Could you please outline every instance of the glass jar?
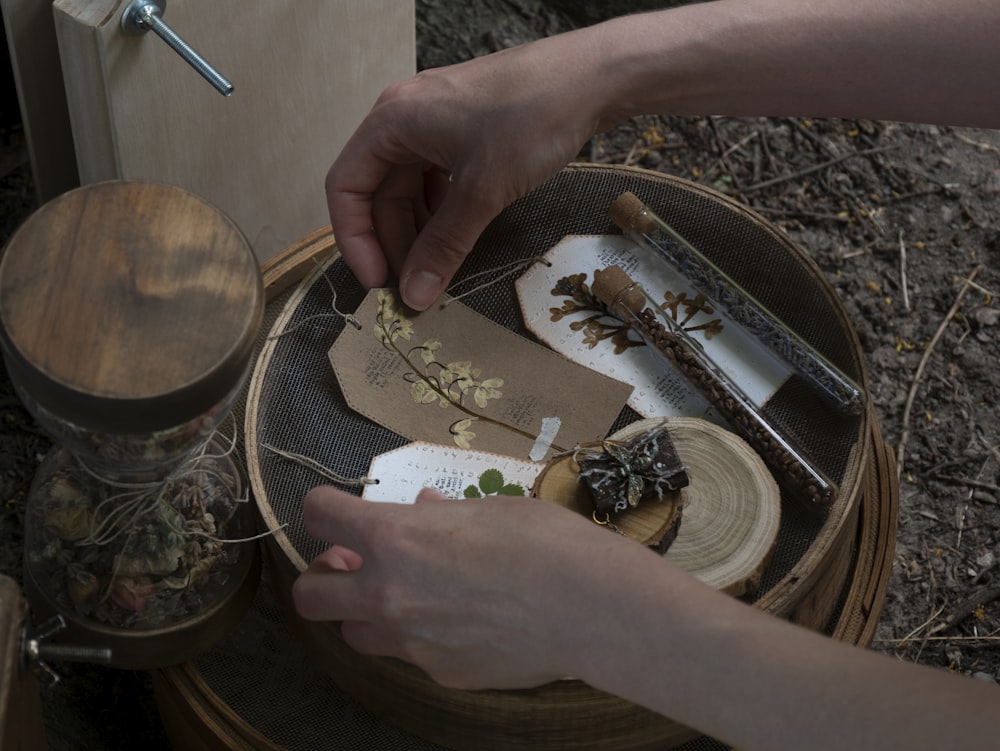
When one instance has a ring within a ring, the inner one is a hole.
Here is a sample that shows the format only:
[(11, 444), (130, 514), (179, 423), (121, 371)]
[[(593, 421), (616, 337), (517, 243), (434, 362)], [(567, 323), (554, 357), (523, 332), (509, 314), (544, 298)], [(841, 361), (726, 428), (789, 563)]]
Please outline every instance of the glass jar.
[(253, 519), (246, 511), (247, 500), (243, 475), (224, 444), (217, 436), (168, 476), (150, 481), (120, 473), (115, 479), (97, 474), (65, 447), (58, 446), (47, 455), (36, 474), (28, 500), (26, 563), (34, 588), (39, 589), (63, 616), (89, 620), (108, 628), (154, 630), (180, 625), (227, 601), (252, 550), (238, 541), (253, 537)]
[(78, 644), (111, 647), (113, 665), (141, 670), (187, 661), (227, 633), (252, 600), (259, 565), (254, 516), (236, 454), (238, 428), (228, 416), (243, 390), (263, 312), (263, 285), (254, 254), (239, 229), (214, 206), (172, 185), (114, 180), (71, 191), (40, 208), (12, 237), (0, 263), (0, 330), (5, 364), (20, 399), (56, 444), (37, 471), (27, 503), (25, 550), (25, 592), (37, 618), (59, 613), (69, 625), (63, 638)]

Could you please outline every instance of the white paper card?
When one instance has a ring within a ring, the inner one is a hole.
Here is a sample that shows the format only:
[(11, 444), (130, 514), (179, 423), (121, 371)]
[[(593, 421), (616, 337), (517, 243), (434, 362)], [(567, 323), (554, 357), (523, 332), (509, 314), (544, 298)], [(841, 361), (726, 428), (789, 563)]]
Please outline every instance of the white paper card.
[[(517, 280), (516, 288), (526, 326), (542, 341), (571, 360), (634, 386), (628, 405), (644, 417), (679, 416), (701, 417), (722, 422), (706, 402), (679, 372), (645, 346), (629, 347), (616, 354), (616, 343), (611, 335), (617, 320), (580, 304), (555, 288), (562, 279), (582, 274), (589, 289), (595, 270), (617, 264), (656, 301), (663, 304), (667, 293), (672, 298), (678, 322), (699, 342), (712, 360), (737, 383), (756, 406), (762, 406), (791, 375), (792, 370), (725, 314), (707, 305), (697, 306), (698, 293), (679, 272), (623, 236), (567, 236), (544, 256), (549, 265), (537, 263)], [(640, 341), (638, 335), (630, 331), (629, 340)]]
[(415, 442), (377, 456), (372, 461), (368, 477), (378, 480), (378, 484), (366, 485), (361, 497), (371, 501), (413, 503), (417, 494), (425, 487), (433, 487), (449, 498), (473, 498), (491, 495), (527, 495), (545, 464), (515, 459), (498, 454), (444, 446), (423, 442)]

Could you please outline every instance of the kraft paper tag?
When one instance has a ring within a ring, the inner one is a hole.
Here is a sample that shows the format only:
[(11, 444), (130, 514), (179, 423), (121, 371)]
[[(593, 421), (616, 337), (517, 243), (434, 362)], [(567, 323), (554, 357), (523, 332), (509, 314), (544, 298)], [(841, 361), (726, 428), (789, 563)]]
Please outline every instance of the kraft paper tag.
[(492, 495), (527, 496), (545, 464), (519, 460), (493, 453), (461, 449), (455, 446), (443, 446), (420, 442), (413, 442), (395, 450), (376, 456), (373, 460), (367, 476), (376, 480), (377, 484), (366, 485), (361, 497), (372, 501), (412, 503), (422, 488), (433, 487), (450, 499), (481, 498)]
[(362, 328), (345, 327), (328, 355), (349, 407), (408, 439), (478, 450), (538, 461), (550, 453), (604, 438), (626, 402), (633, 387), (575, 363), (504, 328), (458, 302), (435, 306), (419, 314), (404, 307), (393, 289), (371, 290), (354, 314)]
[(722, 370), (734, 380), (757, 407), (763, 405), (791, 375), (791, 370), (752, 336), (696, 292), (683, 275), (624, 236), (567, 236), (544, 256), (548, 264), (535, 264), (514, 283), (526, 325), (539, 339), (568, 358), (635, 386), (628, 405), (644, 417), (686, 416), (721, 421), (704, 398), (687, 381), (682, 374), (656, 357), (622, 322), (611, 316), (590, 292), (595, 270), (617, 264), (655, 300), (663, 304)]

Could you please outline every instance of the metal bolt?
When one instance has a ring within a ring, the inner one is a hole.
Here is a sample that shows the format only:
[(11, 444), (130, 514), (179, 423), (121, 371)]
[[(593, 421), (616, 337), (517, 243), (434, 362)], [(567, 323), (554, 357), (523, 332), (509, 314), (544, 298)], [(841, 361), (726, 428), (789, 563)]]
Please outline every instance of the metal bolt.
[(27, 639), (25, 649), (29, 660), (76, 662), (85, 662), (101, 664), (110, 664), (112, 657), (112, 652), (111, 648), (89, 647), (70, 645), (45, 643), (35, 639)]
[(225, 96), (231, 95), (234, 90), (234, 85), (222, 75), (167, 25), (161, 17), (165, 10), (166, 0), (134, 0), (125, 9), (121, 18), (121, 27), (126, 34), (133, 35), (142, 34), (151, 30), (164, 41), (212, 85), (217, 90)]
[(61, 681), (61, 676), (46, 662), (50, 660), (66, 662), (83, 662), (109, 665), (113, 657), (111, 648), (89, 647), (47, 643), (48, 639), (64, 629), (66, 625), (65, 619), (60, 614), (38, 626), (30, 634), (26, 628), (21, 640), (21, 666), (30, 668), (44, 685), (50, 688)]

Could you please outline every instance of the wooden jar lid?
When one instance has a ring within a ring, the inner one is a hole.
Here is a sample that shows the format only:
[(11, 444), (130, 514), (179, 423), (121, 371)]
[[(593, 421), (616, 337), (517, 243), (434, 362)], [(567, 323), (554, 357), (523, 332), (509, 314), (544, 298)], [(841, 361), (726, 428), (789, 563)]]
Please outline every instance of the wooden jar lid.
[(263, 285), (254, 253), (236, 224), (208, 202), (177, 187), (143, 182), (109, 181), (72, 190), (40, 208), (13, 234), (0, 263), (0, 330), (9, 372), (26, 394), (54, 415), (88, 429), (117, 433), (142, 433), (183, 425), (221, 402), (243, 381), (263, 314)]

